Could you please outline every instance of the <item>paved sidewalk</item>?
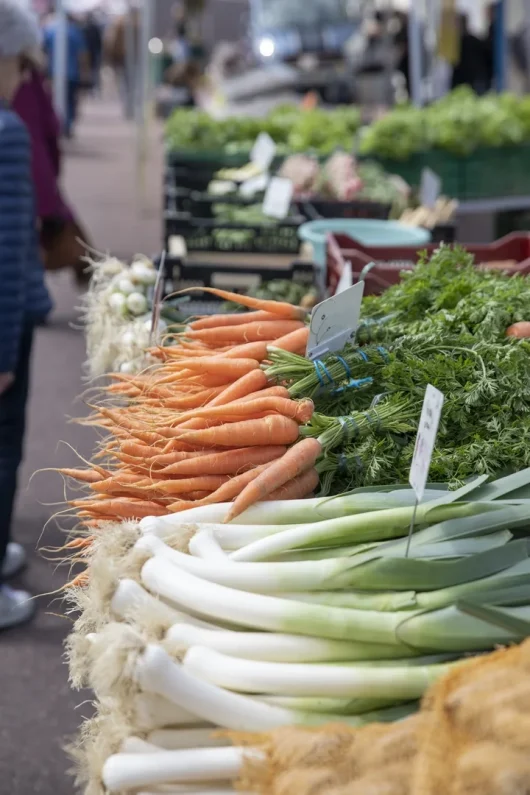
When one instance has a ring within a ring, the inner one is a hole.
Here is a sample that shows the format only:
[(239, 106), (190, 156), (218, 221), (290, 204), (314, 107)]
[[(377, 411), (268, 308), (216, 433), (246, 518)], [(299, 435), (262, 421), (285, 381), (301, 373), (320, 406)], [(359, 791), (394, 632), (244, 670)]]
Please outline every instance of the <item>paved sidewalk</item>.
[[(40, 538), (44, 525), (64, 500), (61, 477), (51, 471), (39, 474), (29, 483), (34, 471), (50, 467), (78, 465), (77, 457), (62, 440), (88, 458), (95, 435), (89, 430), (68, 423), (69, 418), (85, 413), (83, 402), (77, 399), (85, 387), (82, 380), (84, 341), (79, 326), (79, 298), (68, 273), (53, 274), (49, 280), (56, 308), (48, 326), (38, 330), (34, 358), (33, 387), (29, 410), (29, 426), (25, 463), (20, 479), (19, 503), (15, 525), (15, 536), (26, 546), (31, 562), (19, 583), (35, 594), (48, 594), (60, 588), (68, 573), (47, 561), (37, 551), (41, 546), (58, 547), (64, 539), (53, 523), (49, 525)], [(90, 695), (69, 692), (66, 667), (62, 658), (62, 645), (71, 623), (64, 615), (60, 601), (45, 595), (39, 599), (39, 613), (35, 622), (27, 627), (0, 634), (0, 795), (73, 795), (73, 781), (65, 772), (71, 766), (61, 747), (91, 708), (85, 701)], [(65, 184), (70, 198), (90, 232), (95, 248), (128, 257), (137, 251), (156, 252), (160, 246), (161, 153), (158, 136), (153, 131), (147, 182), (147, 198), (142, 205), (137, 186), (134, 159), (134, 130), (122, 121), (118, 107), (107, 101), (92, 101), (86, 105), (75, 141), (68, 144), (65, 166)]]
[(150, 127), (143, 168), (138, 166), (138, 137), (135, 125), (123, 120), (121, 109), (114, 100), (88, 100), (83, 110), (76, 139), (66, 144), (67, 158), (64, 185), (67, 193), (98, 250), (108, 251), (118, 256), (129, 256), (135, 253), (153, 254), (160, 250), (162, 239), (161, 207), (162, 203), (162, 128), (158, 122), (153, 122)]

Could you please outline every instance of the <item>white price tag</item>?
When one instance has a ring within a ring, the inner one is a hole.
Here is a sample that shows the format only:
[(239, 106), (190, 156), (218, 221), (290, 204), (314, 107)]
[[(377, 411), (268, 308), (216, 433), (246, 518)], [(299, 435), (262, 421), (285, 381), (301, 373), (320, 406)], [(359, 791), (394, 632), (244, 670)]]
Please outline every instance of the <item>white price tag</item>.
[(269, 182), (269, 178), (268, 174), (261, 174), (245, 180), (240, 186), (239, 191), (240, 195), (246, 198), (251, 198), (257, 193), (265, 190)]
[(276, 152), (276, 145), (271, 137), (266, 133), (260, 133), (255, 142), (251, 152), (251, 162), (258, 166), (263, 171), (268, 171)]
[(288, 215), (291, 204), (293, 193), (293, 184), (291, 180), (285, 178), (273, 177), (269, 183), (265, 195), (262, 208), (265, 215), (279, 219), (284, 219)]
[(335, 291), (335, 295), (344, 292), (344, 290), (348, 289), (353, 286), (353, 281), (352, 266), (350, 261), (346, 261), (339, 280), (337, 287)]
[(444, 394), (430, 384), (427, 387), (420, 419), (412, 463), (409, 476), (409, 483), (416, 493), (416, 497), (419, 503), (423, 496), (428, 478), (431, 460), (436, 440), (440, 418), (444, 402)]
[(314, 359), (327, 353), (342, 349), (346, 343), (352, 341), (358, 328), (361, 306), (364, 290), (364, 281), (360, 281), (353, 286), (320, 303), (314, 308), (311, 316), (309, 336), (306, 354), (308, 358)]
[(420, 199), (421, 205), (430, 209), (433, 209), (440, 194), (442, 182), (439, 176), (429, 168), (424, 168), (422, 172), (420, 191)]

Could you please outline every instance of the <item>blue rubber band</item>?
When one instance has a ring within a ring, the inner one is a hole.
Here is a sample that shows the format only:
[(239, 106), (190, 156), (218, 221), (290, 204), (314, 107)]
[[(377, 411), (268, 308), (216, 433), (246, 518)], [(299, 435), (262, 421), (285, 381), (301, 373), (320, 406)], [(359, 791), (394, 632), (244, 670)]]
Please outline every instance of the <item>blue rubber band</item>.
[(338, 469), (340, 473), (346, 473), (348, 469), (348, 462), (347, 457), (345, 454), (341, 453), (338, 457)]
[(372, 376), (360, 379), (352, 379), (345, 385), (334, 390), (333, 393), (335, 395), (341, 394), (345, 391), (351, 389), (360, 388), (365, 385), (370, 384), (373, 382)]
[(360, 350), (359, 349), (358, 353), (365, 362), (368, 362), (368, 357), (366, 353), (364, 351)]
[(377, 349), (378, 351), (381, 355), (384, 360), (388, 362), (390, 357), (388, 351), (384, 348), (382, 346), (378, 346)]
[[(316, 358), (313, 363), (321, 387), (323, 387), (334, 384), (334, 380), (322, 360)], [(327, 382), (324, 380), (323, 375), (327, 378)]]
[(346, 432), (346, 442), (350, 441), (357, 434), (359, 430), (359, 426), (355, 420), (352, 416), (343, 416), (337, 418), (342, 427)]
[(344, 368), (346, 373), (346, 377), (350, 380), (352, 376), (351, 373), (349, 366), (342, 356), (336, 354), (335, 357), (342, 365)]

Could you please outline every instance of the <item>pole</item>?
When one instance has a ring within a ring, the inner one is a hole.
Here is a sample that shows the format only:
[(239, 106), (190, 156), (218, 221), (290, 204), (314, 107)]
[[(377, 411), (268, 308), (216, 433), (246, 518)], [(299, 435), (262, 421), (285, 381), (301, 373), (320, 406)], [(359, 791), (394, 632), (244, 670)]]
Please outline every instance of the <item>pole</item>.
[(495, 87), (498, 92), (502, 92), (505, 88), (506, 84), (506, 47), (505, 24), (506, 20), (504, 0), (497, 0), (494, 7), (494, 61)]
[(409, 57), (409, 87), (412, 103), (418, 107), (423, 106), (423, 92), (422, 88), (423, 66), (423, 52), (422, 29), (421, 20), (417, 10), (416, 3), (411, 3), (408, 16), (408, 35)]
[(135, 102), (137, 91), (137, 69), (135, 61), (135, 57), (138, 51), (138, 45), (133, 18), (134, 10), (128, 2), (125, 24), (125, 81), (124, 85), (125, 113), (126, 119), (130, 121), (134, 120), (135, 114)]
[(53, 73), (53, 94), (55, 107), (57, 112), (63, 123), (65, 122), (67, 113), (67, 77), (68, 23), (66, 11), (63, 0), (57, 0), (56, 4), (55, 25), (55, 39)]
[(524, 18), (523, 23), (525, 40), (526, 62), (526, 67), (525, 82), (526, 92), (530, 91), (530, 0), (524, 0)]
[(137, 128), (137, 170), (139, 195), (145, 200), (146, 176), (146, 171), (148, 156), (148, 143), (149, 131), (151, 90), (151, 79), (149, 42), (151, 38), (153, 0), (143, 0), (140, 11), (141, 15), (138, 36), (138, 67), (137, 71), (139, 83), (139, 90), (137, 96), (136, 118)]

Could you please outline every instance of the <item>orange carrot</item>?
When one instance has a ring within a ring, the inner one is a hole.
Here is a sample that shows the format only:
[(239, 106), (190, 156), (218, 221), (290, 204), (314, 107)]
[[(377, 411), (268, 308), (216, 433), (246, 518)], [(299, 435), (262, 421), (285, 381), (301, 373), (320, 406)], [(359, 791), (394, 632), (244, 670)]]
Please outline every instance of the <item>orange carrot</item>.
[(223, 353), (217, 351), (215, 355), (220, 358), (252, 358), (259, 362), (263, 361), (267, 355), (267, 348), (268, 344), (273, 344), (273, 341), (263, 341), (250, 342), (230, 347), (230, 350)]
[(273, 342), (270, 343), (270, 347), (275, 347), (286, 351), (295, 353), (302, 349), (305, 351), (309, 336), (309, 328), (306, 326), (303, 327), (291, 332)]
[(212, 407), (210, 406), (181, 414), (176, 422), (177, 428), (182, 427), (182, 423), (191, 418), (196, 419), (222, 418), (226, 420), (229, 416), (250, 416), (265, 412), (274, 412), (296, 420), (302, 425), (310, 420), (314, 410), (314, 403), (309, 399), (304, 399), (300, 401), (296, 401), (279, 397), (258, 397), (253, 400), (242, 402), (237, 401), (224, 405)]
[(281, 457), (286, 451), (285, 446), (278, 445), (269, 447), (241, 448), (201, 456), (174, 463), (157, 472), (157, 477), (165, 477), (177, 475), (182, 476), (193, 476), (201, 474), (208, 475), (231, 475), (240, 473), (257, 466), (268, 463)]
[(180, 362), (174, 368), (178, 370), (179, 368), (210, 373), (214, 375), (218, 375), (227, 376), (232, 382), (251, 371), (259, 368), (258, 362), (254, 359), (228, 359), (217, 357), (199, 357), (195, 359), (187, 359)]
[(290, 500), (305, 498), (312, 494), (319, 484), (319, 475), (315, 468), (311, 468), (269, 495), (265, 501)]
[(302, 440), (288, 450), (282, 458), (272, 464), (262, 473), (252, 481), (248, 485), (235, 501), (225, 520), (227, 522), (231, 521), (257, 502), (266, 500), (268, 496), (309, 469), (313, 467), (316, 460), (322, 451), (322, 446), (317, 439), (308, 438)]
[(143, 500), (134, 500), (130, 498), (114, 498), (95, 502), (91, 502), (87, 501), (86, 506), (90, 512), (107, 516), (112, 516), (116, 519), (140, 519), (150, 515), (157, 516), (162, 516), (167, 514), (168, 510), (165, 506), (155, 502)]
[(303, 308), (294, 306), (288, 303), (269, 300), (260, 299), (215, 288), (202, 287), (190, 287), (178, 292), (183, 293), (196, 290), (213, 294), (226, 301), (234, 302), (252, 309), (266, 311), (283, 318), (304, 319), (307, 315), (307, 311)]
[(268, 382), (267, 375), (259, 368), (251, 371), (244, 375), (228, 387), (208, 403), (208, 407), (212, 407), (224, 405), (241, 399), (264, 388)]
[(261, 310), (251, 312), (227, 314), (220, 314), (202, 317), (188, 325), (193, 330), (201, 330), (226, 326), (241, 325), (251, 321), (278, 320), (278, 314)]
[(104, 479), (104, 476), (98, 472), (92, 469), (88, 469), (84, 470), (80, 469), (70, 469), (62, 468), (58, 470), (60, 474), (64, 475), (66, 477), (72, 478), (78, 481), (88, 483), (95, 483)]
[(304, 324), (300, 321), (292, 320), (278, 320), (274, 321), (251, 322), (245, 325), (185, 332), (188, 337), (211, 343), (232, 343), (253, 342), (263, 340), (271, 341), (282, 337), (295, 330), (305, 328)]
[(269, 465), (265, 464), (247, 472), (232, 478), (209, 496), (204, 499), (194, 503), (182, 501), (176, 502), (168, 506), (168, 512), (178, 512), (191, 507), (232, 501), (256, 475), (263, 471)]
[(155, 485), (156, 489), (165, 494), (173, 496), (199, 490), (214, 492), (230, 479), (225, 475), (201, 475), (201, 476), (160, 481), (156, 481)]
[[(279, 397), (285, 399), (290, 399), (290, 395), (288, 389), (282, 386), (272, 386), (274, 387), (269, 387), (258, 392), (253, 393), (240, 398), (240, 402), (248, 402), (257, 398), (274, 397)], [(209, 406), (212, 406), (210, 402)]]
[(159, 404), (162, 402), (163, 407), (168, 409), (183, 410), (204, 406), (224, 392), (227, 387), (225, 385), (221, 386), (202, 390), (197, 393), (182, 397), (174, 397), (168, 396), (161, 401), (154, 398), (152, 400), (148, 399), (142, 402), (148, 404)]
[(297, 440), (299, 433), (298, 424), (293, 420), (280, 414), (276, 414), (259, 419), (254, 419), (223, 425), (205, 430), (191, 431), (185, 432), (179, 441), (202, 446), (223, 447), (245, 447), (279, 445), (290, 444)]

